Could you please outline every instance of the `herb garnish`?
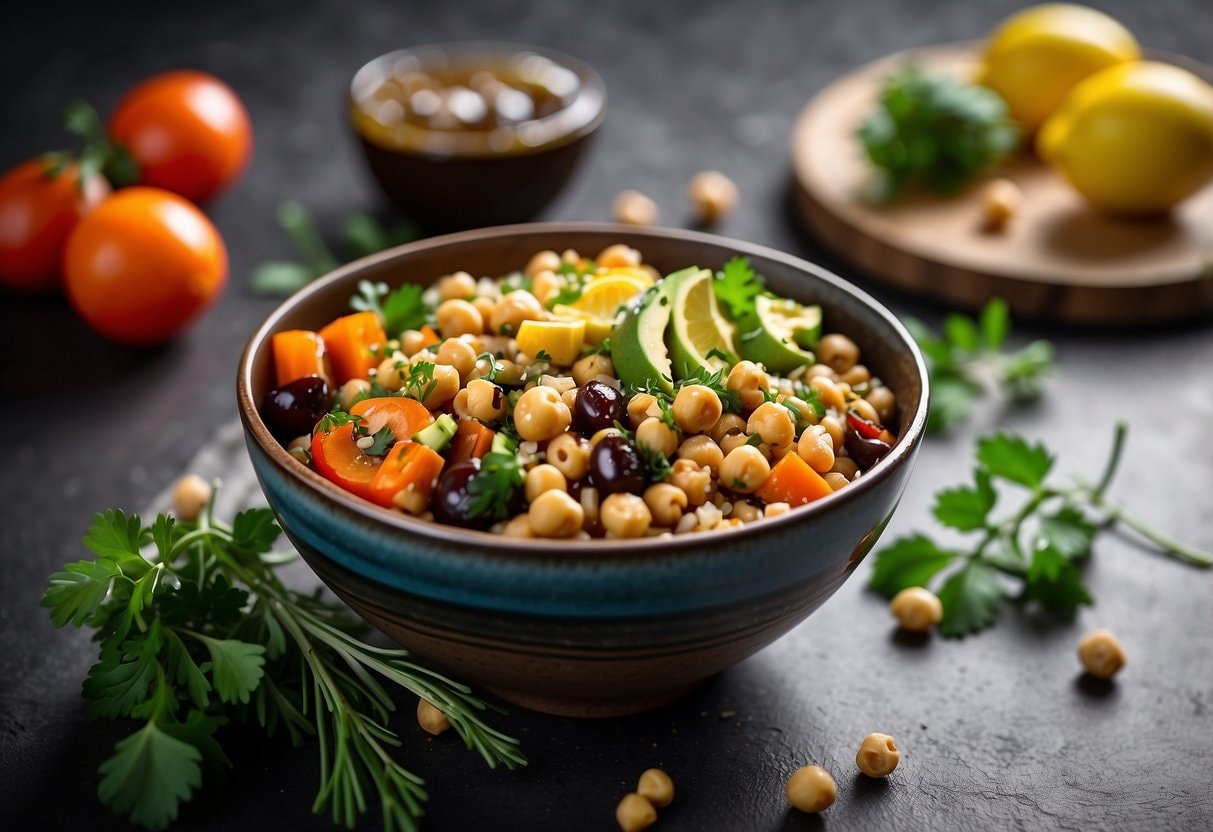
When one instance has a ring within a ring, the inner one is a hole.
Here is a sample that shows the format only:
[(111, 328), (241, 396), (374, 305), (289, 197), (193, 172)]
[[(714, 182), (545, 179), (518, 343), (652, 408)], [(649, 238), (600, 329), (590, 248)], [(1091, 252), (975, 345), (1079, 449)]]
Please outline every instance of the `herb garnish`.
[[(1106, 499), (1105, 494), (1121, 458), (1127, 427), (1117, 424), (1112, 448), (1100, 479), (1094, 486), (1081, 481), (1067, 487), (1045, 484), (1055, 458), (1045, 447), (1004, 432), (985, 437), (977, 442), (974, 484), (944, 489), (935, 495), (934, 515), (941, 524), (959, 533), (981, 535), (971, 548), (948, 548), (920, 532), (899, 538), (878, 553), (869, 588), (889, 598), (906, 587), (942, 584), (937, 592), (945, 610), (939, 631), (945, 636), (960, 637), (993, 626), (1001, 602), (1009, 597), (1007, 582), (1019, 582), (1019, 601), (1033, 602), (1054, 613), (1072, 617), (1079, 606), (1092, 604), (1091, 594), (1083, 583), (1080, 567), (1089, 557), (1096, 530), (1116, 522), (1125, 524), (1171, 556), (1197, 566), (1213, 567), (1213, 553), (1205, 553), (1170, 538)], [(1026, 490), (1026, 499), (1016, 511), (1004, 518), (991, 517), (1002, 486)]]
[(1037, 340), (1018, 350), (1005, 352), (1002, 348), (1012, 328), (1006, 302), (996, 297), (985, 305), (976, 321), (961, 314), (951, 314), (944, 320), (944, 333), (941, 338), (919, 321), (908, 318), (906, 324), (922, 351), (927, 364), (931, 390), (931, 396), (927, 427), (929, 431), (943, 430), (968, 418), (975, 399), (996, 385), (1010, 401), (1026, 402), (1040, 396), (1043, 380), (1053, 369), (1053, 349), (1049, 341)]
[(351, 298), (350, 307), (358, 311), (372, 311), (377, 313), (383, 322), (384, 329), (391, 336), (395, 336), (406, 330), (417, 330), (428, 322), (431, 312), (424, 300), (422, 287), (416, 284), (406, 283), (391, 291), (385, 283), (362, 280), (358, 284), (359, 294)]
[(523, 483), (525, 472), (515, 453), (491, 452), (481, 458), (480, 470), (468, 480), (467, 490), (472, 497), (467, 514), (472, 518), (488, 517), (494, 520), (504, 520), (511, 515), (510, 503)]
[(203, 783), (205, 768), (231, 766), (220, 744), (222, 724), (260, 725), (270, 737), (281, 727), (298, 746), (308, 734), (318, 737), (322, 781), (312, 809), (352, 828), (369, 807), (379, 804), (385, 829), (414, 830), (426, 795), (422, 780), (395, 761), (388, 751), (402, 741), (386, 724), (395, 704), (375, 674), (427, 700), (445, 714), (461, 737), (493, 767), (525, 765), (517, 741), (486, 725), (478, 714), (489, 706), (464, 686), (413, 663), (405, 650), (371, 647), (354, 638), (359, 625), (344, 607), (287, 589), (273, 569), (295, 556), (270, 552), (281, 531), (268, 508), (240, 512), (229, 527), (213, 518), (214, 497), (196, 524), (161, 515), (149, 526), (117, 509), (96, 515), (84, 543), (96, 558), (74, 562), (52, 575), (42, 601), (56, 626), (86, 626), (95, 630), (101, 653), (83, 686), (92, 717), (134, 719), (141, 723), (100, 766), (99, 798), (113, 811), (148, 829), (164, 829)]
[(721, 270), (716, 272), (713, 287), (717, 300), (725, 306), (726, 311), (731, 319), (738, 322), (751, 318), (755, 313), (755, 298), (764, 292), (762, 279), (753, 270), (747, 258), (738, 256), (727, 261)]
[(1017, 145), (1020, 131), (1008, 117), (1005, 104), (995, 92), (943, 74), (928, 74), (911, 64), (885, 79), (876, 110), (862, 124), (857, 133), (869, 160), (879, 173), (875, 196), (881, 199), (893, 198), (911, 181), (920, 181), (933, 191), (945, 194), (955, 192), (983, 170), (995, 164)]
[[(423, 404), (433, 392), (438, 383), (434, 376), (436, 366), (435, 362), (417, 361), (409, 367), (409, 373), (404, 379), (402, 391)], [(403, 369), (406, 362), (401, 362), (397, 369)]]
[(634, 445), (645, 468), (649, 481), (655, 483), (667, 480), (673, 471), (667, 455), (643, 442), (638, 442)]

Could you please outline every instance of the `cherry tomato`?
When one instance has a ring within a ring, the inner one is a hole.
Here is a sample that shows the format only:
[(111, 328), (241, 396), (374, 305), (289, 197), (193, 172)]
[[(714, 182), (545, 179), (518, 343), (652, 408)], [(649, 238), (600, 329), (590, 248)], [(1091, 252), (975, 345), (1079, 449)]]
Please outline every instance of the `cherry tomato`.
[(253, 142), (249, 116), (241, 101), (232, 89), (218, 78), (199, 71), (179, 70), (154, 76), (130, 90), (118, 104), (108, 126), (110, 138), (128, 150), (140, 169), (140, 184), (167, 189), (199, 204), (226, 189), (241, 176), (250, 156)]
[(170, 339), (217, 298), (227, 278), (227, 255), (221, 237), (206, 216), (188, 200), (163, 190), (139, 186), (118, 191), (83, 218), (69, 239), (64, 258), (65, 287), (72, 305), (93, 329), (116, 342), (134, 345), (160, 344)]
[(0, 285), (19, 292), (39, 292), (57, 289), (61, 285), (60, 265), (66, 240), (82, 216), (108, 195), (110, 189), (102, 176), (89, 177), (82, 193), (77, 187), (77, 168), (73, 163), (53, 178), (46, 175), (47, 166), (42, 159), (34, 159), (21, 164), (9, 171), (0, 181)]

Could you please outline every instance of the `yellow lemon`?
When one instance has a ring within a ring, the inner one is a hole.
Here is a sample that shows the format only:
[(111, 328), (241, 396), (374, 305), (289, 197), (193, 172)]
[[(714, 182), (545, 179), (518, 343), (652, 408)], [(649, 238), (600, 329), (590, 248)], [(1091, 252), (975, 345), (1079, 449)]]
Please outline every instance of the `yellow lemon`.
[(993, 90), (1005, 100), (1010, 116), (1030, 135), (1056, 110), (1073, 87), (1092, 74), (1108, 67), (1140, 59), (1140, 49), (1133, 35), (1119, 22), (1097, 10), (1073, 4), (1045, 4), (1026, 9), (1005, 20), (987, 43), (976, 82)]
[(543, 321), (526, 320), (521, 323), (515, 340), (520, 351), (538, 360), (545, 358), (553, 364), (570, 367), (577, 359), (585, 342), (586, 323), (582, 320), (561, 321), (563, 320)]
[(1106, 69), (1078, 85), (1059, 110), (1044, 126), (1037, 138), (1037, 149), (1091, 204), (1110, 213), (1134, 215), (1161, 212), (1196, 192), (1213, 178), (1213, 87), (1187, 70), (1158, 62), (1139, 62)]

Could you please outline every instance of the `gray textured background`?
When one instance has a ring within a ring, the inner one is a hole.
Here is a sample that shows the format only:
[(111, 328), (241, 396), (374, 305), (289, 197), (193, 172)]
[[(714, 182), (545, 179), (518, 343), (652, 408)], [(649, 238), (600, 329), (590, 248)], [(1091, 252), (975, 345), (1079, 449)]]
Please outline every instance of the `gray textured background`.
[[(95, 801), (96, 767), (128, 725), (88, 722), (78, 689), (94, 650), (81, 632), (54, 630), (37, 603), (47, 573), (82, 554), (78, 543), (94, 510), (145, 507), (234, 414), (234, 368), (244, 340), (273, 304), (243, 291), (251, 265), (290, 252), (272, 217), (282, 198), (300, 199), (331, 230), (347, 212), (378, 205), (341, 118), (342, 87), (362, 61), (404, 44), (488, 36), (547, 45), (576, 54), (600, 69), (608, 85), (610, 113), (589, 162), (545, 219), (602, 220), (616, 191), (639, 186), (659, 202), (666, 224), (685, 224), (684, 183), (699, 168), (721, 168), (740, 184), (742, 202), (719, 231), (823, 261), (872, 290), (896, 311), (936, 322), (945, 310), (887, 292), (820, 254), (787, 210), (788, 134), (799, 108), (833, 76), (891, 51), (942, 41), (982, 37), (1016, 2), (874, 2), (421, 3), (319, 2), (25, 4), (6, 13), (0, 56), (0, 168), (62, 143), (58, 114), (67, 98), (81, 95), (106, 112), (126, 88), (149, 73), (180, 66), (204, 68), (229, 80), (250, 106), (258, 145), (248, 178), (210, 210), (231, 253), (232, 280), (219, 306), (177, 344), (153, 353), (117, 349), (82, 331), (61, 301), (0, 297), (0, 390), (8, 436), (0, 474), (0, 813), (22, 829), (121, 829)], [(1207, 829), (1213, 826), (1213, 616), (1209, 604), (1213, 576), (1166, 561), (1121, 536), (1101, 535), (1087, 576), (1098, 603), (1070, 624), (1007, 609), (996, 630), (963, 642), (897, 643), (881, 600), (862, 590), (870, 565), (806, 623), (762, 654), (711, 681), (680, 703), (641, 717), (588, 723), (515, 712), (499, 723), (522, 739), (532, 765), (522, 772), (489, 772), (451, 736), (432, 741), (412, 725), (410, 702), (395, 725), (405, 737), (402, 759), (429, 780), (428, 829), (612, 829), (614, 804), (644, 768), (659, 765), (673, 774), (680, 796), (658, 821), (661, 830)], [(1141, 332), (1048, 332), (1023, 323), (1017, 337), (1053, 337), (1061, 366), (1038, 407), (1004, 413), (992, 403), (952, 438), (930, 440), (888, 537), (927, 527), (931, 491), (968, 478), (973, 438), (1000, 421), (1061, 451), (1060, 472), (1097, 472), (1117, 418), (1133, 423), (1126, 459), (1111, 494), (1196, 545), (1213, 549), (1213, 461), (1208, 428), (1213, 419), (1213, 336), (1206, 324)], [(230, 739), (236, 773), (183, 811), (179, 829), (332, 828), (308, 810), (318, 779), (313, 750)], [(1104, 3), (1149, 46), (1213, 62), (1213, 14), (1204, 0), (1133, 3)], [(1109, 689), (1081, 683), (1073, 647), (1086, 628), (1112, 625), (1128, 649), (1130, 666)], [(807, 761), (826, 765), (839, 780), (839, 802), (819, 819), (788, 812), (782, 793), (787, 774)], [(893, 734), (906, 752), (902, 766), (886, 783), (852, 776), (854, 750), (873, 729)]]

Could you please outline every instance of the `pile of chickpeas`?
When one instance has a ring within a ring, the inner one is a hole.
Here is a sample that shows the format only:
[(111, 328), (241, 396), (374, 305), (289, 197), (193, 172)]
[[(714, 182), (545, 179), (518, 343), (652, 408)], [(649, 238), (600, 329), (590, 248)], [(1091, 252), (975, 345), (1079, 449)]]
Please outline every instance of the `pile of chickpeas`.
[[(816, 348), (817, 362), (779, 378), (752, 361), (739, 361), (724, 375), (724, 387), (738, 395), (741, 412), (726, 412), (718, 393), (701, 383), (678, 387), (666, 414), (656, 395), (623, 389), (608, 352), (589, 350), (566, 367), (521, 352), (514, 337), (524, 322), (552, 319), (547, 306), (573, 278), (568, 269), (642, 269), (656, 276), (635, 249), (615, 244), (596, 254), (591, 267), (577, 251), (542, 251), (530, 258), (521, 275), (477, 279), (465, 271), (442, 276), (426, 293), (440, 343), (428, 347), (422, 330), (406, 330), (383, 347), (383, 360), (366, 378), (346, 381), (336, 398), (346, 410), (375, 386), (405, 394), (413, 366), (422, 361), (434, 364), (422, 403), (434, 413), (475, 420), (497, 431), (510, 424), (519, 438), (518, 456), (526, 473), (515, 514), (490, 526), (491, 530), (513, 537), (570, 538), (630, 538), (727, 529), (788, 512), (788, 503), (764, 503), (754, 496), (784, 454), (798, 454), (836, 491), (855, 481), (874, 460), (857, 458), (848, 439), (847, 412), (880, 427), (890, 424), (897, 406), (892, 392), (862, 364), (859, 347), (843, 333), (824, 334)], [(410, 491), (395, 502), (404, 511), (423, 518), (469, 525), (447, 509), (458, 502), (448, 489), (465, 487), (444, 470), (429, 501)], [(657, 482), (636, 464), (641, 445), (668, 460), (668, 475)], [(797, 392), (811, 389), (826, 409), (822, 417)]]

